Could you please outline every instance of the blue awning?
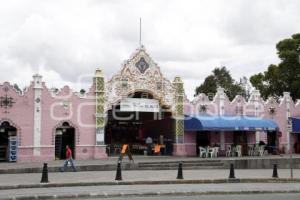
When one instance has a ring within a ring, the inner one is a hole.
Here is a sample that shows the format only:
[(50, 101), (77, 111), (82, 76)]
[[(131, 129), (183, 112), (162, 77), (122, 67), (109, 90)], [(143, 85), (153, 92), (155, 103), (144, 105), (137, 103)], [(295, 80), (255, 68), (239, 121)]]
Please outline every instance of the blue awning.
[(292, 122), (292, 132), (295, 133), (300, 133), (300, 117), (292, 117), (290, 118)]
[(263, 130), (269, 130), (271, 131), (278, 130), (278, 126), (275, 121), (271, 120), (272, 119), (267, 119), (255, 117), (241, 116), (208, 116), (199, 115), (195, 116), (185, 116), (184, 122), (185, 130), (186, 131), (245, 131), (250, 130), (248, 131)]

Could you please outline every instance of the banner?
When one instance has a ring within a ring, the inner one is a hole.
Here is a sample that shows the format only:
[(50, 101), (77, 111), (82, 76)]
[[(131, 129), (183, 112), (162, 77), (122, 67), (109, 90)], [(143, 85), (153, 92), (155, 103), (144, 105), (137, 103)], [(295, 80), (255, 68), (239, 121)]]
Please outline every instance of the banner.
[(158, 100), (153, 99), (149, 99), (131, 98), (126, 98), (122, 100), (120, 104), (120, 111), (129, 112), (159, 112), (160, 110), (160, 108)]

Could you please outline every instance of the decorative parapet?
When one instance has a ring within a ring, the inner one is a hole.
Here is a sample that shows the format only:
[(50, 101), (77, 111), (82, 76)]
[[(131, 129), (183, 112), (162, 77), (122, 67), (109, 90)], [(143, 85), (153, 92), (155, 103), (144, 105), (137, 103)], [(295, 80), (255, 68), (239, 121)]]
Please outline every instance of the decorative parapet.
[(166, 108), (174, 108), (173, 106), (175, 103), (175, 94), (176, 92), (173, 84), (162, 75), (160, 68), (147, 53), (144, 48), (139, 48), (128, 60), (124, 62), (121, 70), (116, 74), (108, 81), (107, 81), (105, 86), (106, 92), (105, 96), (106, 98), (106, 104), (105, 111), (112, 109), (112, 106), (117, 104), (125, 97), (136, 92), (146, 92), (151, 93), (155, 99), (159, 100), (160, 104)]

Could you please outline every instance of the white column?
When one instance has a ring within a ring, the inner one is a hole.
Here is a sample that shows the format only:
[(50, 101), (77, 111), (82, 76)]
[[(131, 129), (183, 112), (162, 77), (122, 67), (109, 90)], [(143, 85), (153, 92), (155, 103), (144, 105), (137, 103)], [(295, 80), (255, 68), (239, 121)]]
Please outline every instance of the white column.
[(217, 92), (219, 96), (219, 114), (220, 116), (224, 115), (224, 98), (225, 100), (224, 88), (219, 87), (217, 90)]
[(42, 111), (41, 107), (42, 93), (42, 76), (37, 74), (33, 76), (34, 82), (34, 138), (33, 145), (34, 147), (33, 152), (34, 156), (40, 156), (41, 137), (41, 119)]
[(255, 138), (256, 144), (258, 144), (260, 140), (260, 133), (261, 135), (260, 131), (256, 131), (255, 134)]
[(290, 132), (287, 127), (288, 126), (288, 122), (290, 115), (290, 93), (288, 92), (284, 92), (284, 98), (286, 102), (286, 111), (287, 109), (286, 116), (286, 124), (287, 124), (285, 128), (286, 129), (287, 147), (287, 152), (289, 152), (291, 148), (291, 137)]
[(224, 131), (221, 131), (220, 134), (220, 150), (224, 151), (225, 149), (225, 136)]
[[(224, 92), (224, 88), (219, 87), (217, 90), (217, 92), (219, 96), (219, 115), (222, 116), (224, 115), (224, 101), (225, 97)], [(220, 150), (224, 151), (225, 149), (225, 133), (226, 132), (222, 131), (220, 133)]]
[(254, 90), (252, 93), (252, 97), (254, 101), (254, 108), (255, 106), (254, 110), (255, 108), (254, 113), (255, 117), (258, 117), (259, 115), (258, 108), (259, 110), (259, 102), (258, 102), (260, 98), (260, 92), (258, 90)]
[[(259, 107), (259, 105), (258, 101), (260, 97), (260, 94), (258, 90), (254, 90), (252, 93), (252, 97), (254, 100), (254, 116), (257, 117), (258, 117), (259, 113), (258, 111)], [(255, 140), (257, 145), (260, 141), (260, 135), (263, 133), (259, 131), (256, 131), (255, 134)]]

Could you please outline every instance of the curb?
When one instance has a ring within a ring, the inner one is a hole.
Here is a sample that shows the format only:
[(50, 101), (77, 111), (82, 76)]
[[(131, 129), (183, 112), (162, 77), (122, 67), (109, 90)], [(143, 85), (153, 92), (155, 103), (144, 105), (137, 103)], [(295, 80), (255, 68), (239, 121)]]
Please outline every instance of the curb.
[(20, 185), (14, 185), (0, 186), (0, 190), (20, 189), (39, 188), (63, 187), (88, 186), (102, 186), (125, 185), (146, 185), (169, 184), (211, 184), (234, 183), (300, 183), (300, 179), (279, 178), (273, 179), (275, 178), (271, 178), (269, 179), (214, 179), (192, 180), (170, 180), (148, 181), (120, 181), (98, 182), (88, 182), (66, 183), (44, 183)]
[(0, 198), (0, 200), (33, 200), (33, 199), (37, 200), (44, 199), (42, 200), (49, 199), (82, 199), (99, 198), (103, 198), (126, 197), (135, 197), (158, 196), (182, 196), (209, 195), (230, 195), (253, 194), (271, 194), (278, 193), (276, 194), (283, 193), (300, 193), (300, 190), (279, 190), (275, 191), (267, 190), (251, 190), (247, 191), (202, 191), (204, 192), (198, 191), (170, 191), (164, 192), (166, 191), (152, 192), (144, 192), (136, 193), (138, 192), (126, 193), (111, 193), (109, 194), (104, 192), (100, 193), (86, 193), (72, 194), (50, 195), (42, 195), (20, 196), (14, 196), (10, 197)]

